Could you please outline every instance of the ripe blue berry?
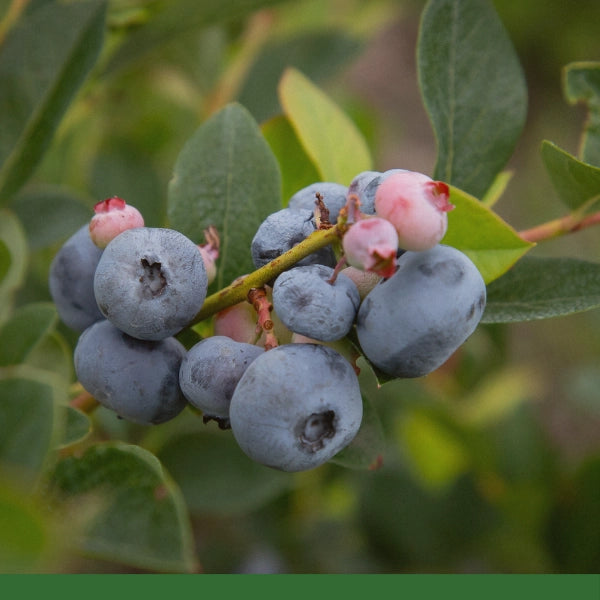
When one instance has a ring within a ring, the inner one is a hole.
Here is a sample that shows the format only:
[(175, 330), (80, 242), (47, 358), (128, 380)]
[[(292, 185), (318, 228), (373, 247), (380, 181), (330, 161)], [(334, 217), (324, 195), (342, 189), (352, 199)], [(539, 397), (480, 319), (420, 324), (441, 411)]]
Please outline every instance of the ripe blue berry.
[(172, 336), (160, 341), (146, 341), (132, 338), (115, 327), (107, 320), (101, 320), (89, 327), (81, 334), (74, 352), (75, 372), (82, 386), (101, 404), (123, 418), (139, 424), (159, 424), (174, 418), (185, 408), (187, 402), (179, 387), (179, 369), (186, 352), (184, 346)]
[(395, 377), (418, 377), (428, 374), (443, 364), (460, 345), (473, 333), (481, 318), (486, 302), (486, 291), (485, 284), (478, 270), (468, 257), (457, 249), (438, 244), (431, 250), (420, 252), (406, 252), (398, 259), (398, 270), (392, 277), (377, 284), (362, 302), (357, 318), (357, 333), (359, 342), (366, 357), (385, 373)]
[(273, 289), (273, 307), (280, 319), (289, 330), (302, 335), (322, 341), (332, 341), (341, 339), (350, 331), (360, 304), (360, 296), (357, 288), (353, 281), (341, 273), (336, 276), (334, 283), (329, 282), (335, 271), (327, 266), (315, 264), (295, 267), (280, 274), (275, 281)]
[(196, 244), (176, 230), (146, 227), (126, 230), (108, 244), (97, 266), (94, 283), (94, 290), (97, 302), (102, 314), (121, 330), (136, 338), (150, 340), (163, 339), (179, 332), (190, 323), (203, 304), (207, 290), (207, 275), (202, 256)]
[[(268, 216), (260, 225), (251, 243), (251, 253), (254, 264), (258, 269), (278, 257), (302, 241), (316, 230), (313, 211), (308, 209), (298, 209), (284, 208)], [(298, 261), (298, 265), (314, 264), (316, 263), (334, 266), (336, 262), (335, 256), (331, 247), (327, 246)]]
[(350, 443), (359, 430), (362, 418), (362, 400), (357, 376), (349, 362), (333, 349), (320, 344), (300, 343), (280, 346), (265, 352), (253, 361), (242, 376), (231, 399), (230, 418), (233, 435), (243, 451), (252, 459), (270, 467), (290, 472), (312, 469), (326, 462)]
[(103, 318), (95, 298), (93, 286), (95, 271), (103, 251), (95, 245), (90, 237), (87, 223), (68, 239), (55, 256), (51, 264), (49, 274), (49, 289), (60, 319), (70, 328), (76, 331), (81, 332), (95, 322)]
[(225, 336), (213, 336), (202, 340), (190, 348), (181, 365), (179, 377), (180, 386), (189, 403), (204, 413), (205, 418), (212, 418), (216, 420), (225, 428), (229, 423), (229, 404), (237, 383), (247, 368), (255, 358), (264, 353), (264, 348), (246, 343), (237, 342)]
[(288, 208), (299, 209), (308, 209), (314, 212), (317, 193), (320, 195), (322, 200), (329, 212), (329, 222), (335, 225), (340, 210), (346, 203), (346, 195), (348, 188), (341, 184), (333, 182), (316, 182), (296, 192), (290, 199), (288, 203)]

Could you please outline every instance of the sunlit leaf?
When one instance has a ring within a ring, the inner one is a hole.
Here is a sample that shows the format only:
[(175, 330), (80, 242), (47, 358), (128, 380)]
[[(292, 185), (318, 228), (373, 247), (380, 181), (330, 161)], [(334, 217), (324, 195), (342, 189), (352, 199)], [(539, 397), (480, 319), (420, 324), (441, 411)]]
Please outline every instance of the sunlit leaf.
[(467, 255), (475, 263), (487, 284), (502, 275), (534, 245), (522, 239), (512, 227), (487, 207), (468, 194), (456, 188), (451, 186), (450, 202), (456, 207), (448, 213), (448, 230), (441, 243), (456, 247)]
[(349, 185), (353, 178), (360, 172), (371, 169), (372, 162), (369, 149), (362, 135), (356, 126), (340, 108), (321, 90), (304, 75), (294, 68), (287, 68), (279, 82), (279, 98), (285, 115), (291, 124), (307, 154), (313, 162), (323, 181), (329, 181)]

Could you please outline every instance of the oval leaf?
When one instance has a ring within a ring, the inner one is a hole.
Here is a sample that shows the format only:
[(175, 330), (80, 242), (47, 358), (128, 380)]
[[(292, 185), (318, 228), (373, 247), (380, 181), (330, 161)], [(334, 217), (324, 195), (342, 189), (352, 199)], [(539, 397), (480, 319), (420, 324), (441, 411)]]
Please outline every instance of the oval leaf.
[(327, 95), (296, 69), (287, 68), (280, 81), (278, 90), (280, 102), (285, 114), (295, 131), (308, 156), (311, 158), (323, 181), (329, 181), (349, 185), (354, 177), (360, 172), (371, 169), (372, 162), (369, 149), (361, 133), (355, 125)]
[(14, 198), (12, 208), (22, 224), (27, 236), (30, 249), (45, 248), (55, 243), (66, 240), (75, 231), (88, 222), (93, 215), (91, 208), (72, 191), (58, 186), (48, 185), (28, 188)]
[(492, 4), (486, 0), (431, 0), (423, 11), (417, 48), (418, 75), (421, 94), (432, 124), (437, 143), (437, 159), (434, 177), (456, 186), (479, 198), (483, 196), (510, 157), (524, 125), (527, 107), (527, 89), (520, 63), (509, 38)]
[(90, 519), (79, 543), (81, 549), (91, 555), (148, 569), (169, 572), (192, 572), (198, 569), (193, 550), (192, 534), (188, 516), (180, 492), (154, 455), (139, 447), (118, 442), (109, 442), (91, 446), (80, 456), (71, 456), (58, 463), (53, 474), (53, 484), (65, 499), (82, 501), (85, 496), (89, 497), (95, 514)]
[(12, 212), (5, 210), (0, 210), (0, 241), (5, 250), (3, 252), (5, 257), (4, 261), (5, 270), (4, 275), (0, 282), (0, 322), (2, 322), (10, 312), (12, 301), (12, 296), (22, 283), (27, 269), (28, 251), (27, 241), (22, 225)]
[(282, 177), (282, 206), (286, 207), (292, 195), (301, 189), (313, 183), (320, 181), (320, 176), (312, 162), (305, 152), (289, 122), (282, 114), (264, 123), (261, 128), (266, 139), (278, 160)]
[(551, 258), (525, 257), (503, 276), (488, 286), (487, 304), (482, 319), (482, 323), (503, 323), (535, 320), (566, 315), (591, 309), (600, 306), (600, 264), (569, 258)]
[(370, 401), (363, 394), (363, 417), (360, 428), (356, 436), (349, 445), (333, 457), (330, 462), (349, 468), (374, 470), (379, 468), (383, 463), (385, 440), (382, 424), (378, 414)]
[(205, 433), (196, 432), (175, 437), (160, 450), (157, 455), (181, 488), (190, 510), (201, 513), (209, 512), (219, 514), (241, 514), (264, 505), (287, 489), (293, 483), (293, 475), (274, 470), (252, 461), (242, 452), (229, 432)]
[(49, 572), (50, 558), (56, 559), (58, 549), (52, 538), (51, 529), (47, 511), (32, 499), (31, 494), (15, 487), (10, 486), (4, 477), (0, 485), (0, 563), (3, 574), (12, 573), (20, 574), (27, 573), (40, 573)]
[(448, 215), (448, 229), (442, 243), (455, 247), (468, 255), (478, 268), (485, 282), (488, 283), (499, 277), (527, 252), (534, 244), (526, 241), (519, 237), (518, 233), (495, 213), (475, 198), (451, 185), (450, 190), (450, 202), (456, 207)]
[(251, 242), (261, 222), (271, 213), (281, 209), (280, 175), (276, 159), (250, 113), (239, 104), (230, 104), (206, 121), (185, 145), (178, 157), (168, 191), (168, 215), (171, 225), (197, 243), (204, 243), (203, 229), (213, 224), (218, 230), (221, 240), (220, 256), (217, 262), (217, 276), (214, 285), (220, 289), (238, 277), (254, 270), (250, 250)]
[(584, 163), (549, 141), (544, 141), (541, 149), (543, 161), (553, 184), (561, 200), (573, 211), (590, 208), (600, 200), (600, 168)]
[(14, 365), (24, 362), (29, 354), (34, 348), (54, 326), (58, 318), (55, 306), (49, 302), (38, 302), (29, 304), (19, 308), (0, 328), (0, 338), (2, 342), (0, 346), (0, 366)]
[(55, 390), (51, 384), (40, 380), (28, 378), (26, 374), (0, 370), (0, 465), (18, 470), (23, 479), (34, 480), (42, 469), (49, 451), (53, 448), (55, 419), (54, 414)]
[(237, 99), (253, 114), (257, 121), (262, 122), (280, 112), (279, 102), (276, 93), (277, 84), (286, 68), (291, 66), (306, 74), (313, 81), (321, 81), (332, 77), (339, 68), (354, 58), (362, 48), (361, 42), (343, 31), (328, 30), (326, 31), (317, 31), (267, 43), (249, 71)]
[(33, 11), (10, 31), (0, 51), (0, 114), (4, 115), (0, 136), (0, 201), (6, 202), (31, 175), (49, 144), (62, 116), (87, 74), (94, 64), (102, 46), (104, 32), (106, 0), (89, 0), (75, 3), (48, 3)]
[(564, 72), (564, 82), (565, 94), (568, 101), (574, 104), (580, 102), (585, 103), (588, 113), (581, 142), (580, 159), (586, 163), (600, 166), (600, 62), (576, 62), (566, 66)]

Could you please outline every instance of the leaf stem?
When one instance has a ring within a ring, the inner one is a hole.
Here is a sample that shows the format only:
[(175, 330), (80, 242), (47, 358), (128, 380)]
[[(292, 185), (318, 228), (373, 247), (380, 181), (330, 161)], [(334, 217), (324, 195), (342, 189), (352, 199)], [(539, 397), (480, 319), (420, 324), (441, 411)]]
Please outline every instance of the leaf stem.
[(569, 214), (562, 217), (519, 232), (519, 236), (526, 241), (536, 243), (557, 237), (563, 235), (576, 232), (586, 228), (600, 224), (600, 211), (599, 211), (584, 217), (574, 214)]
[(304, 258), (323, 247), (336, 242), (346, 227), (346, 224), (339, 223), (331, 228), (318, 230), (314, 232), (301, 242), (277, 258), (248, 275), (239, 278), (226, 287), (206, 298), (202, 307), (190, 325), (198, 323), (224, 309), (246, 300), (249, 292), (254, 288), (260, 288), (272, 280), (278, 275)]

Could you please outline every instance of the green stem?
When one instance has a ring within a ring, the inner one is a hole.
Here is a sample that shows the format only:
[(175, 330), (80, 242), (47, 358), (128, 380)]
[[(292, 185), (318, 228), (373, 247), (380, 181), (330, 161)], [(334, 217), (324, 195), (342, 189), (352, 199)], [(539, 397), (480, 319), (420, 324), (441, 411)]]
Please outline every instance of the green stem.
[(317, 230), (301, 242), (277, 258), (253, 272), (236, 280), (228, 286), (206, 298), (201, 309), (194, 319), (191, 325), (198, 323), (224, 309), (246, 300), (249, 292), (254, 288), (260, 288), (284, 271), (290, 268), (302, 259), (323, 247), (338, 241), (345, 225), (339, 224), (327, 229)]

